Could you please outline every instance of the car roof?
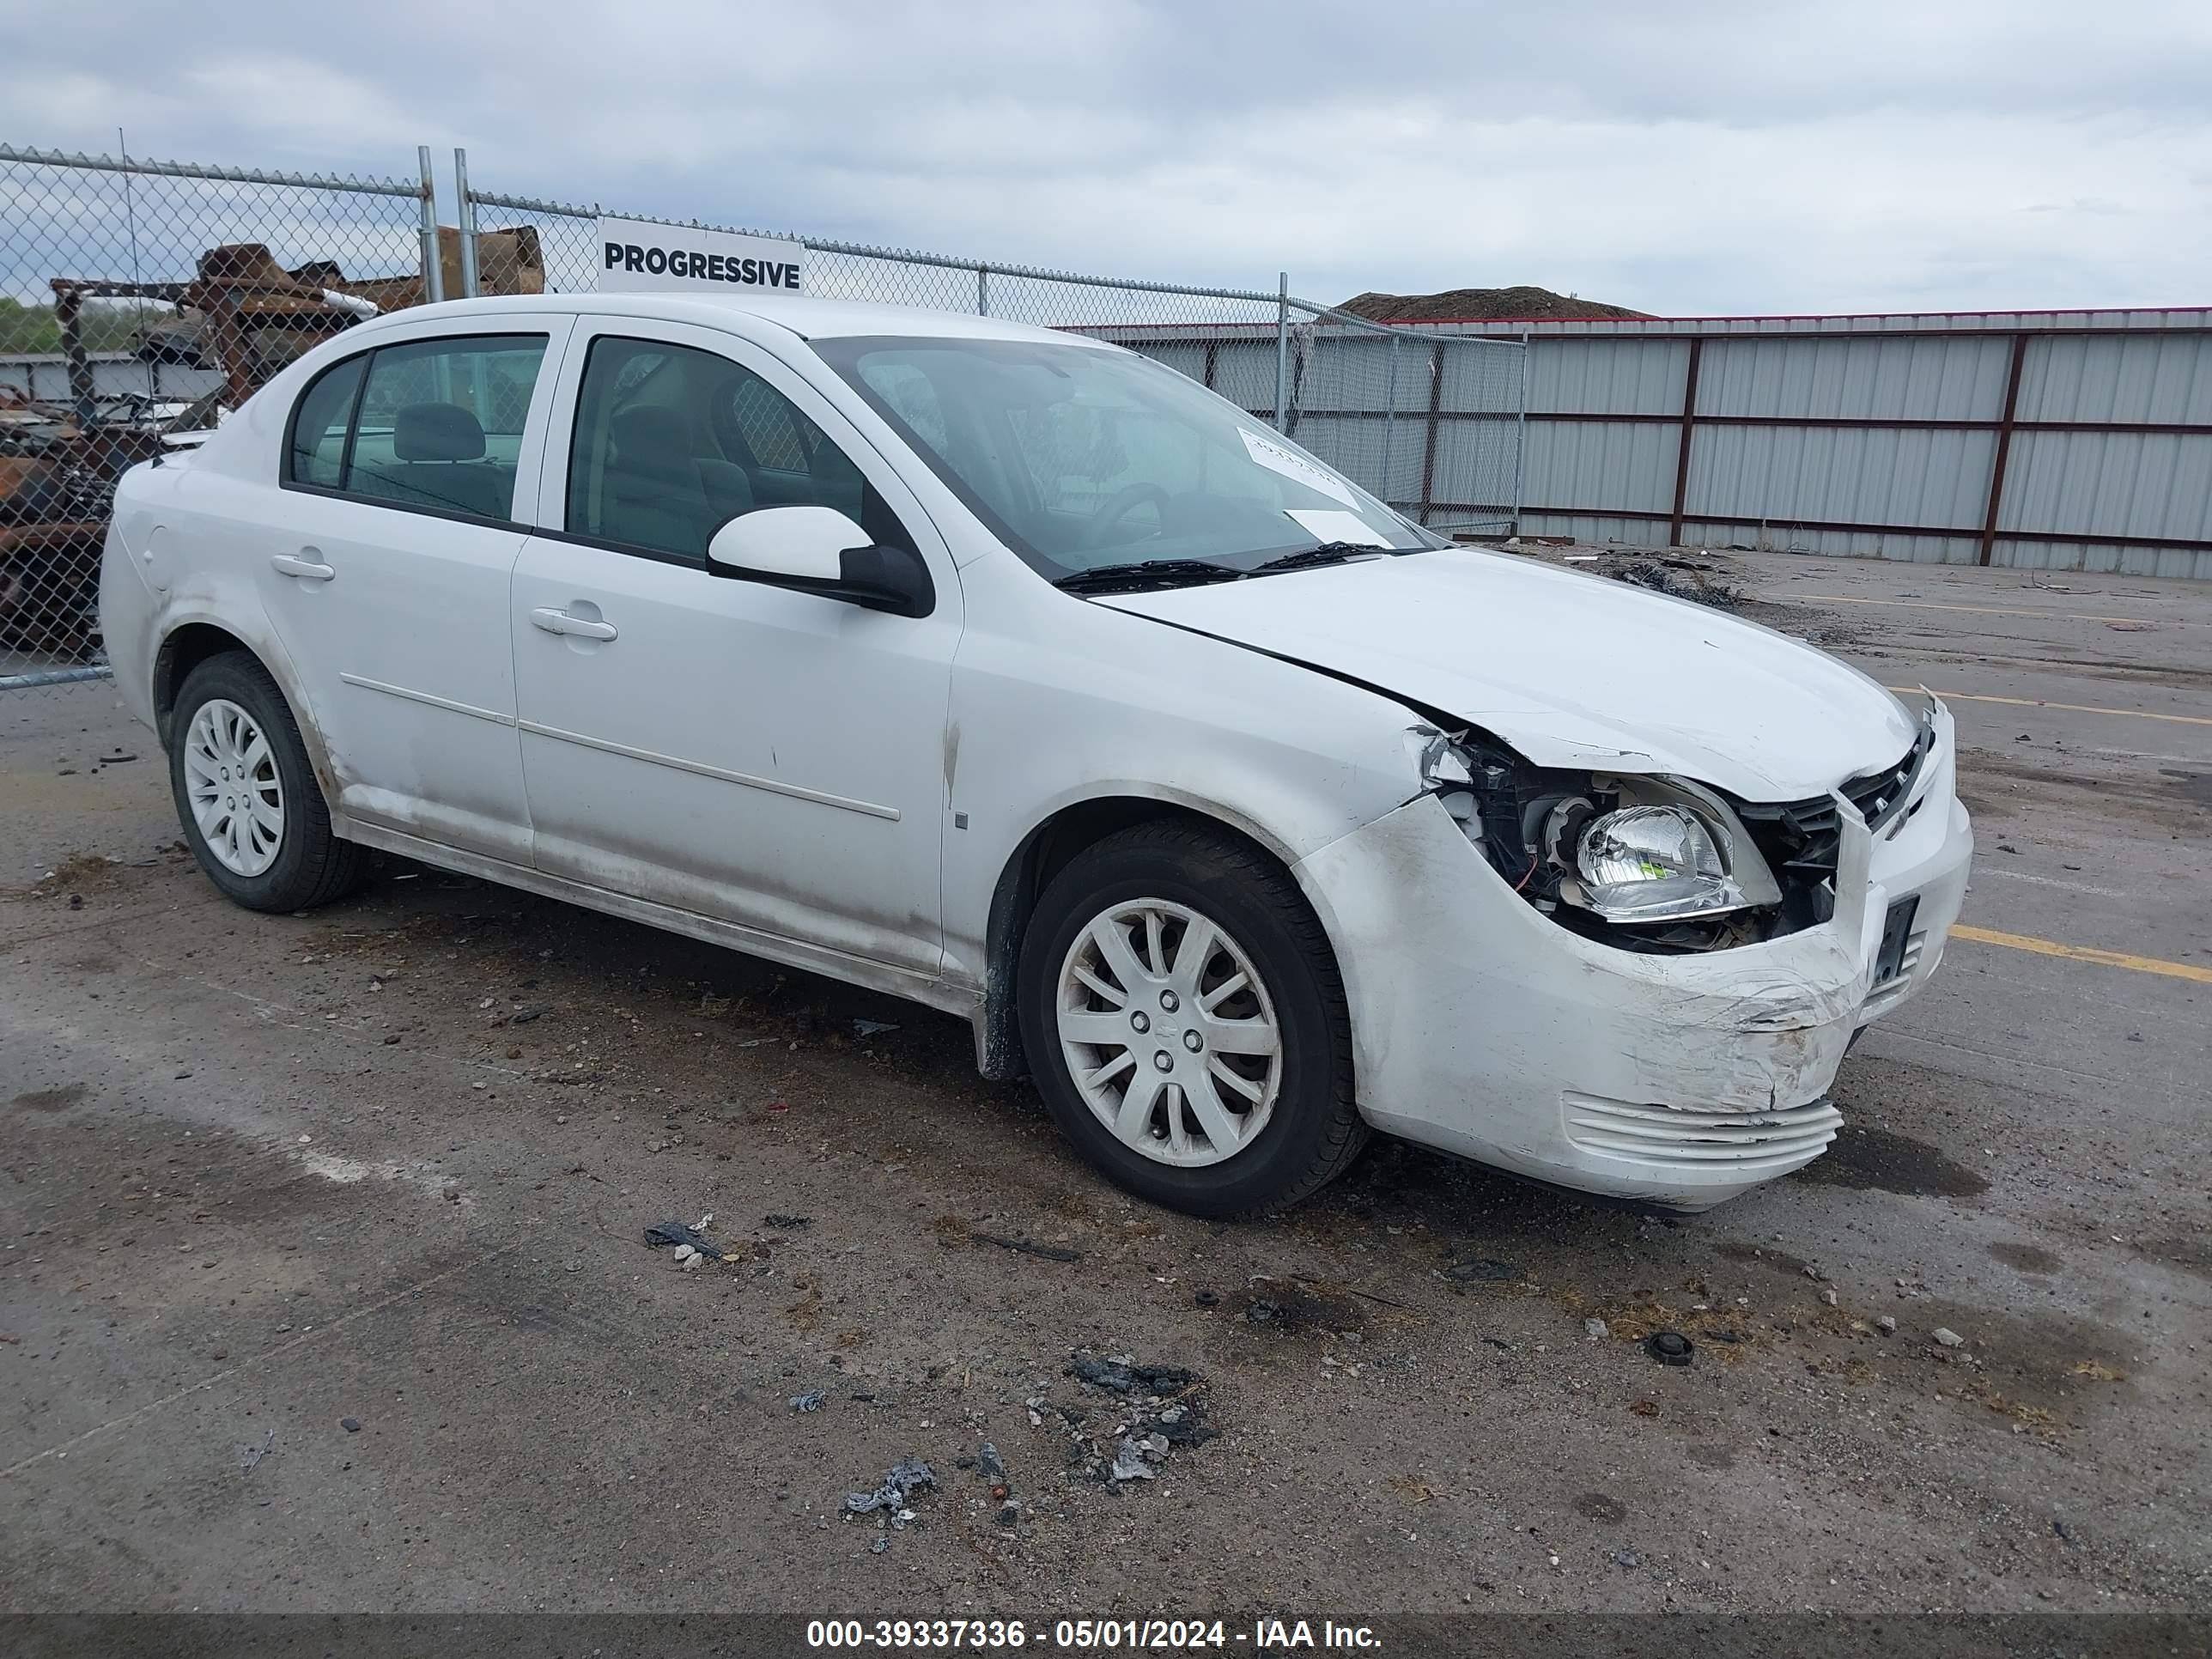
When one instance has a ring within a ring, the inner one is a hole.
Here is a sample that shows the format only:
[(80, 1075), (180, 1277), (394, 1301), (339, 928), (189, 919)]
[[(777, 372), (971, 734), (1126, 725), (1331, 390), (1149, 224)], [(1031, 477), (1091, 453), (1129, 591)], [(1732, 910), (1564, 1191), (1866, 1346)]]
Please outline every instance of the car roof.
[(806, 339), (880, 336), (1037, 341), (1114, 349), (1079, 334), (962, 313), (859, 301), (747, 292), (673, 291), (666, 292), (602, 292), (482, 297), (387, 313), (392, 321), (486, 316), (499, 312), (556, 312), (654, 319), (726, 327), (734, 315), (767, 321)]

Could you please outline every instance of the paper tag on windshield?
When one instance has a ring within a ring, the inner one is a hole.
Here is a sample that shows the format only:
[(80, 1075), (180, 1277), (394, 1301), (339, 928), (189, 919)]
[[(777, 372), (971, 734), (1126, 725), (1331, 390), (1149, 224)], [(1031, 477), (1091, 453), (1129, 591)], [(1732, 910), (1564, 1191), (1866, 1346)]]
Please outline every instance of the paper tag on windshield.
[(1322, 544), (1341, 543), (1388, 549), (1392, 545), (1386, 536), (1370, 527), (1356, 513), (1331, 509), (1285, 509), (1286, 514)]
[(1322, 493), (1350, 507), (1356, 504), (1356, 498), (1346, 485), (1292, 450), (1245, 428), (1238, 428), (1251, 459), (1260, 465)]

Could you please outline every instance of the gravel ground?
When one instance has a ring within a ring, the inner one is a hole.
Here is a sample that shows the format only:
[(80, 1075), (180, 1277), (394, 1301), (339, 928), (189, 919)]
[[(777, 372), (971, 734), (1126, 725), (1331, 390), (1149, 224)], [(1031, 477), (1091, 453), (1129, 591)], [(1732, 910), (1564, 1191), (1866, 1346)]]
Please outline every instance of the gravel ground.
[[(1932, 990), (1856, 1049), (1836, 1091), (1850, 1127), (1810, 1170), (1695, 1220), (1589, 1206), (1389, 1142), (1297, 1212), (1251, 1225), (1210, 1225), (1128, 1202), (1075, 1161), (1026, 1087), (979, 1082), (963, 1025), (927, 1012), (501, 890), (394, 864), (361, 900), (303, 917), (259, 918), (225, 905), (178, 848), (155, 746), (96, 686), (0, 701), (0, 1606), (13, 1610), (445, 1610), (1137, 1613), (1575, 1611), (2212, 1611), (2206, 981), (1999, 944), (1960, 941)], [(1762, 619), (1807, 634), (1893, 683), (1954, 691), (1981, 850), (1966, 921), (1988, 931), (2184, 968), (2212, 966), (2203, 854), (2212, 805), (2212, 590), (2128, 580), (1768, 557), (1717, 565)], [(707, 1216), (715, 1260), (680, 1266), (642, 1230)], [(859, 1516), (846, 1504), (918, 1458), (936, 1478)], [(1662, 1366), (1644, 1340), (1662, 1328), (1691, 1335), (1692, 1364)], [(1123, 1376), (1103, 1356), (1188, 1373)]]

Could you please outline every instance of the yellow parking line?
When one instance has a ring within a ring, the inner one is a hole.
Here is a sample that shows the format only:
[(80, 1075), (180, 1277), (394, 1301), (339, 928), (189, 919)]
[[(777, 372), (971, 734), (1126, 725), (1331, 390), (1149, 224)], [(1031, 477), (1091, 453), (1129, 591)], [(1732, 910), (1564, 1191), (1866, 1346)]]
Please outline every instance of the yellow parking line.
[[(2212, 717), (2197, 716), (2111, 708), (1948, 690), (1935, 694), (1947, 701), (1962, 700), (2024, 707), (2148, 719), (2179, 723), (2212, 726)], [(1921, 690), (1918, 686), (1892, 686), (1886, 688), (1901, 695)]]
[(2065, 959), (2081, 961), (2212, 985), (2212, 968), (2057, 942), (1960, 924), (1954, 927), (1952, 937)]
[(1802, 594), (1785, 597), (1824, 603), (1851, 603), (2041, 619), (2078, 620), (2124, 624), (2141, 623), (2151, 627), (2212, 628), (2212, 623), (2164, 618), (2158, 619), (2088, 613), (2065, 613), (2029, 609), (1966, 605), (1924, 601), (1826, 594)]

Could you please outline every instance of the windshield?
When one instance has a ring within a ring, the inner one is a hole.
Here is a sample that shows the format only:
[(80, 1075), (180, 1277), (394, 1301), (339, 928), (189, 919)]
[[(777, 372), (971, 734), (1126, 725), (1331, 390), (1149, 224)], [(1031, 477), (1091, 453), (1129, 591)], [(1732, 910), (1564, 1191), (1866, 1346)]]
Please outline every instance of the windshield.
[(1132, 353), (1076, 344), (978, 339), (854, 337), (813, 341), (816, 351), (906, 439), (940, 479), (1014, 550), (1050, 580), (1139, 564), (1187, 575), (1199, 561), (1228, 576), (1323, 546), (1346, 554), (1408, 552), (1444, 544), (1230, 403), (1175, 371)]

